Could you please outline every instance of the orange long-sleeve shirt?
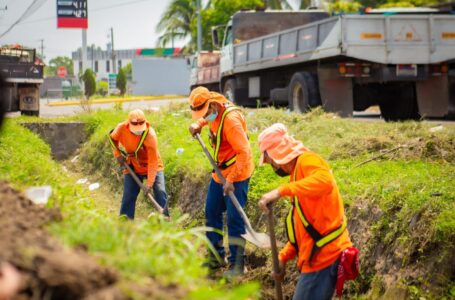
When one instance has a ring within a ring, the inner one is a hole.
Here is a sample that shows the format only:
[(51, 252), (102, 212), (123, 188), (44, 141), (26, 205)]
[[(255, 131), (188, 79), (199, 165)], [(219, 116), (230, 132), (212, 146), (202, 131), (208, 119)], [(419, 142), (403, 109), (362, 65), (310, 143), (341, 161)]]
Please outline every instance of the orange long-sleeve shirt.
[[(319, 156), (311, 151), (307, 151), (299, 157), (295, 166), (296, 170), (296, 181), (293, 180), (294, 169), (292, 170), (290, 183), (283, 185), (279, 188), (280, 195), (292, 197), (297, 196), (301, 207), (307, 219), (320, 234), (324, 235), (340, 226), (344, 215), (342, 199), (334, 178), (328, 164)], [(315, 256), (310, 267), (309, 260), (310, 254), (314, 243), (312, 239), (305, 229), (295, 208), (293, 218), (297, 244), (299, 253), (289, 241), (280, 252), (279, 258), (282, 262), (286, 262), (292, 259), (297, 255), (297, 266), (301, 272), (306, 273), (321, 270), (335, 262), (339, 257), (342, 251), (348, 247), (352, 246), (347, 229), (335, 240), (321, 248)]]
[[(129, 129), (129, 123), (126, 121), (117, 125), (117, 126), (110, 135), (117, 148), (113, 148), (114, 157), (122, 156), (118, 149), (121, 144), (127, 153), (132, 153), (132, 157), (130, 154), (126, 159), (128, 164), (132, 164), (135, 173), (141, 175), (147, 175), (147, 186), (149, 187), (153, 186), (157, 172), (162, 171), (164, 166), (159, 154), (158, 147), (157, 137), (155, 132), (147, 121), (146, 125), (149, 131), (140, 150), (138, 152), (137, 159), (134, 155), (134, 152), (139, 144), (141, 137), (132, 133)], [(128, 174), (128, 171), (124, 169), (124, 174)]]
[[(221, 171), (222, 175), (230, 182), (237, 182), (245, 180), (251, 177), (254, 169), (254, 165), (252, 159), (252, 154), (247, 134), (247, 127), (245, 118), (240, 110), (234, 110), (226, 115), (224, 122), (222, 133), (222, 138), (218, 158), (218, 162), (224, 162), (236, 155), (236, 163)], [(222, 115), (225, 109), (223, 106), (216, 119), (210, 123), (210, 132), (215, 136), (219, 128)], [(201, 127), (205, 126), (209, 123), (205, 119), (201, 119), (197, 121)], [(215, 173), (211, 175), (216, 182), (221, 183), (221, 181)]]

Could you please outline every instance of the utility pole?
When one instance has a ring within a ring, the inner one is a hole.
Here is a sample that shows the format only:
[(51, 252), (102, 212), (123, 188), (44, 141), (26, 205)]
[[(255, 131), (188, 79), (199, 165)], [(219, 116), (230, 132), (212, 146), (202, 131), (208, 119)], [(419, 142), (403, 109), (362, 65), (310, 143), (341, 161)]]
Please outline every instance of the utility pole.
[(110, 33), (111, 39), (111, 49), (112, 65), (114, 75), (116, 73), (117, 73), (116, 63), (115, 59), (114, 42), (114, 36), (113, 27), (111, 27), (111, 35)]
[(44, 62), (44, 39), (41, 39), (39, 40), (41, 44), (40, 48), (41, 50), (40, 54), (41, 52), (41, 58)]
[(82, 58), (81, 57), (82, 64), (82, 74), (84, 73), (87, 68), (87, 29), (82, 29), (82, 52), (81, 50)]
[(202, 36), (201, 17), (201, 0), (197, 0), (197, 49), (199, 53), (202, 49)]

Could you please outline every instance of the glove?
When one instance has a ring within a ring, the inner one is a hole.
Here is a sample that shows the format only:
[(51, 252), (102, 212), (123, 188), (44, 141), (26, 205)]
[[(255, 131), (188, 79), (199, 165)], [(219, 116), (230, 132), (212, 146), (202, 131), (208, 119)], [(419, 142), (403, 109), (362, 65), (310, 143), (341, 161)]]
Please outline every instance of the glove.
[(123, 166), (125, 162), (126, 162), (124, 157), (122, 156), (120, 156), (116, 158), (118, 163), (122, 166)]

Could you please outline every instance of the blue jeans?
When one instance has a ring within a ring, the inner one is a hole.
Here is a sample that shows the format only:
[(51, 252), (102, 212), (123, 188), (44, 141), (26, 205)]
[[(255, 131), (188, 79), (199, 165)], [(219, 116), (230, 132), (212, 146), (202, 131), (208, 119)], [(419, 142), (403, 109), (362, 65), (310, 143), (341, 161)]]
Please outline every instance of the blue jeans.
[(323, 269), (316, 272), (306, 273), (301, 273), (294, 293), (293, 300), (331, 300), (334, 293), (337, 277), (337, 272), (338, 268), (339, 260), (337, 260), (331, 265)]
[[(120, 211), (120, 215), (126, 215), (130, 219), (134, 219), (135, 212), (135, 208), (137, 197), (140, 191), (140, 187), (134, 180), (131, 174), (124, 174), (124, 188), (121, 206)], [(167, 204), (167, 195), (165, 187), (165, 180), (163, 170), (157, 173), (153, 187), (153, 192), (155, 200), (165, 209), (164, 215), (169, 215)], [(138, 175), (137, 173), (138, 178), (142, 181), (148, 177), (145, 175)]]
[[(214, 228), (220, 231), (223, 231), (223, 212), (227, 211), (227, 224), (228, 230), (230, 255), (228, 261), (232, 264), (240, 263), (243, 267), (244, 253), (244, 246), (245, 242), (241, 235), (245, 233), (245, 225), (240, 215), (237, 211), (230, 198), (223, 195), (223, 185), (218, 183), (212, 179), (209, 185), (206, 201), (205, 213), (206, 219), (206, 226)], [(235, 190), (234, 193), (242, 207), (246, 206), (249, 182), (249, 178), (243, 181), (234, 183)], [(217, 232), (207, 232), (206, 235), (209, 240), (220, 256), (223, 260), (225, 256), (225, 250), (223, 244), (223, 236)]]

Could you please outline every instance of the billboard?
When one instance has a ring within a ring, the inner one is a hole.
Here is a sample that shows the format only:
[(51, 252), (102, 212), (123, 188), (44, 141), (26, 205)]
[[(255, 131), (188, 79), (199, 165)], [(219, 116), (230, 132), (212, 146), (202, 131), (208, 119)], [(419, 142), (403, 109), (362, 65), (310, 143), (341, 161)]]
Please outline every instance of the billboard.
[(57, 0), (57, 28), (82, 28), (84, 29), (88, 28), (88, 15), (87, 0)]

